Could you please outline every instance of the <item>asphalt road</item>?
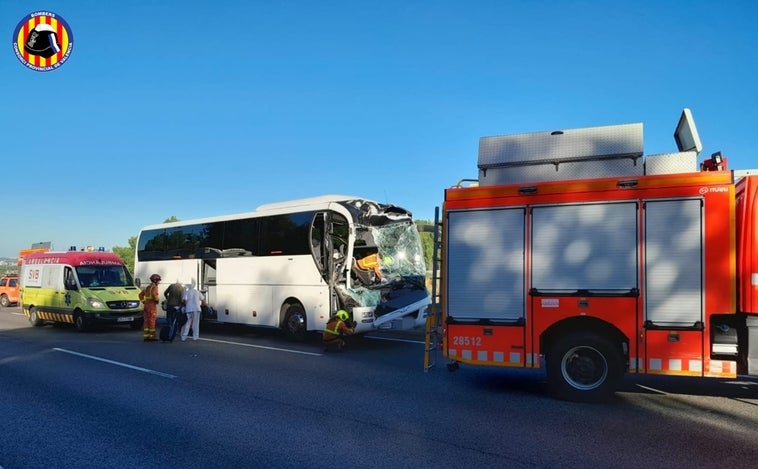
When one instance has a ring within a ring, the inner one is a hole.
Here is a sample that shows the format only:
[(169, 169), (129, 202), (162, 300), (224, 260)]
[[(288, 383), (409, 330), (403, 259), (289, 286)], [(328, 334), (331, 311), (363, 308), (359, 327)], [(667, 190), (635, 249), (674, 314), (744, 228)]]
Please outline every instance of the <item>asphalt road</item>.
[(270, 330), (204, 324), (199, 342), (143, 343), (140, 332), (117, 328), (85, 333), (62, 327), (32, 328), (15, 307), (0, 309), (0, 467), (7, 469), (27, 468), (146, 467), (254, 467), (467, 468), (471, 467), (528, 468), (755, 467), (758, 457), (758, 379), (724, 380), (629, 376), (614, 400), (605, 404), (574, 404), (549, 398), (542, 373), (524, 370), (463, 367), (450, 374), (442, 364), (424, 373), (422, 337), (419, 333), (369, 336), (354, 340), (347, 352), (323, 354), (317, 339), (291, 344)]

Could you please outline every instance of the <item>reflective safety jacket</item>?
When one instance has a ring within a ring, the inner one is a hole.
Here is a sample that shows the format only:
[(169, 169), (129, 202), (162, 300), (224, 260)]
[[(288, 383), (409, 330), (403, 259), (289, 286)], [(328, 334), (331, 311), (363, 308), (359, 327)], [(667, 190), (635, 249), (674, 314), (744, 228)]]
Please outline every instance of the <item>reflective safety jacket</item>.
[(354, 333), (354, 330), (350, 328), (346, 325), (344, 321), (335, 316), (329, 320), (322, 336), (323, 341), (327, 342), (331, 340), (335, 340), (342, 334), (350, 335)]
[(380, 267), (380, 261), (377, 253), (365, 257), (357, 261), (358, 267), (363, 270), (373, 270), (377, 276), (377, 277), (382, 278), (382, 275)]
[(157, 303), (159, 300), (159, 291), (156, 285), (151, 283), (150, 285), (140, 292), (139, 297), (144, 302), (152, 302)]

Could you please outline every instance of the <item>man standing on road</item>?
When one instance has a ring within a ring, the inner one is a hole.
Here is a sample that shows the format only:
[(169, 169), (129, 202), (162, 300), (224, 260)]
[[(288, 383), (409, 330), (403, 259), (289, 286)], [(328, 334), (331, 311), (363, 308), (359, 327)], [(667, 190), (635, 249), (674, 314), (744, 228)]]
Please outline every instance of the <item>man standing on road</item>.
[(184, 291), (185, 289), (178, 279), (165, 290), (164, 295), (166, 299), (166, 317), (168, 324), (171, 324), (174, 318), (179, 312), (182, 305)]
[(205, 299), (203, 294), (195, 288), (195, 279), (193, 278), (184, 293), (183, 297), (183, 301), (187, 317), (187, 321), (183, 326), (181, 332), (181, 340), (185, 341), (188, 335), (190, 327), (191, 327), (193, 334), (193, 340), (197, 341), (199, 337), (199, 324), (202, 306), (204, 303)]
[(144, 305), (144, 322), (143, 337), (144, 341), (156, 341), (156, 327), (157, 305), (159, 301), (159, 297), (160, 293), (158, 287), (161, 277), (157, 274), (153, 274), (150, 278), (151, 283), (143, 290), (139, 293), (139, 299), (143, 301)]

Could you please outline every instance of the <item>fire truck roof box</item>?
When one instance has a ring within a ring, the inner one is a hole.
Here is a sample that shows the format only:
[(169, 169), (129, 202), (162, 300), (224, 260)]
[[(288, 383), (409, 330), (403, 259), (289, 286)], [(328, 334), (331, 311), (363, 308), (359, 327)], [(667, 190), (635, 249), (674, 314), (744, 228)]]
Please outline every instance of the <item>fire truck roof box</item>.
[(508, 166), (516, 166), (545, 163), (552, 163), (610, 158), (640, 158), (643, 153), (643, 127), (641, 123), (572, 129), (480, 138), (478, 165), (480, 169)]
[(645, 169), (642, 163), (643, 147), (643, 123), (628, 124), (521, 134), (506, 136), (484, 137), (480, 138), (478, 165), (480, 186), (515, 183), (590, 178), (642, 175)]

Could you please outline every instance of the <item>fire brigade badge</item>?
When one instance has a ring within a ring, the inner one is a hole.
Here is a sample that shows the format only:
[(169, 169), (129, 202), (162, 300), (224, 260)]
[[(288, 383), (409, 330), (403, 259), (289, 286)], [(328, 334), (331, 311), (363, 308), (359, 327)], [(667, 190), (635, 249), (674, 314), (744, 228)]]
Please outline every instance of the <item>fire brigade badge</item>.
[(33, 70), (44, 72), (54, 70), (58, 68), (67, 61), (70, 56), (74, 44), (72, 32), (67, 22), (57, 14), (45, 11), (40, 11), (29, 14), (20, 21), (14, 31), (12, 38), (12, 46), (16, 56), (22, 64)]

